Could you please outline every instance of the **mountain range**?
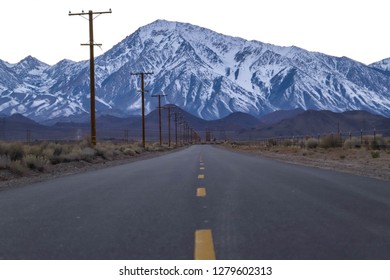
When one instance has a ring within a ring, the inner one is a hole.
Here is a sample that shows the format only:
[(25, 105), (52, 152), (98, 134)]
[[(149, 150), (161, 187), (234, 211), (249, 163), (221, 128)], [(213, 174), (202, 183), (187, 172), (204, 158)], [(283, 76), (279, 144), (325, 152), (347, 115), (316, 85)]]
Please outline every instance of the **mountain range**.
[[(166, 104), (174, 104), (191, 114), (205, 120), (214, 120), (223, 118), (235, 112), (243, 112), (258, 117), (277, 110), (310, 109), (338, 112), (361, 110), (390, 117), (390, 59), (367, 65), (345, 57), (335, 57), (316, 52), (310, 52), (297, 47), (282, 47), (220, 34), (204, 28), (185, 23), (158, 20), (140, 28), (102, 55), (95, 58), (96, 80), (96, 108), (99, 115), (110, 115), (123, 118), (132, 115), (140, 115), (141, 111), (140, 81), (138, 76), (132, 76), (131, 73), (144, 71), (154, 73), (145, 77), (146, 93), (146, 111), (151, 112), (157, 107), (157, 98), (152, 98), (154, 94), (166, 94), (162, 101)], [(89, 61), (74, 62), (69, 60), (63, 60), (52, 66), (46, 64), (30, 56), (13, 65), (0, 59), (0, 113), (4, 115), (21, 114), (39, 122), (55, 120), (86, 118), (89, 112)]]
[[(300, 109), (276, 111), (258, 118), (245, 113), (237, 112), (218, 120), (205, 120), (190, 114), (178, 107), (172, 109), (176, 114), (180, 114), (184, 119), (201, 137), (204, 142), (208, 131), (217, 140), (245, 141), (279, 137), (302, 137), (334, 134), (341, 133), (345, 139), (350, 134), (356, 137), (362, 134), (372, 136), (375, 130), (378, 135), (390, 137), (390, 119), (364, 111), (353, 111), (338, 113), (324, 110), (320, 111), (310, 110), (305, 111)], [(79, 140), (89, 136), (90, 130), (89, 122), (77, 122), (66, 120), (66, 122), (59, 122), (53, 125), (43, 125), (36, 122), (19, 114), (0, 117), (0, 140), (40, 141), (45, 140)], [(123, 118), (107, 115), (102, 115), (97, 118), (97, 136), (99, 140), (103, 139), (141, 141), (141, 116), (134, 116)], [(146, 141), (159, 142), (159, 117), (158, 110), (154, 110), (146, 116)], [(168, 143), (168, 115), (167, 110), (162, 110), (162, 128), (163, 142)], [(175, 143), (176, 128), (175, 115), (172, 113), (170, 122), (171, 132), (171, 142)], [(178, 125), (178, 134), (180, 134), (180, 129)]]

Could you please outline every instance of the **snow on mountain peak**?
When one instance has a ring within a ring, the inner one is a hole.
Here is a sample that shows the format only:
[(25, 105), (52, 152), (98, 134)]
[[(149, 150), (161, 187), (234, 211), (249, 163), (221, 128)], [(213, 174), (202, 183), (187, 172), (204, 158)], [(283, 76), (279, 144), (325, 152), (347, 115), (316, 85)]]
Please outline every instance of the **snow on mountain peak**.
[(378, 62), (373, 63), (369, 65), (370, 67), (385, 71), (390, 72), (390, 58), (388, 58), (383, 60), (382, 60)]
[[(339, 58), (305, 50), (297, 47), (282, 47), (255, 41), (249, 41), (236, 37), (226, 36), (205, 28), (185, 23), (158, 20), (140, 28), (108, 51), (95, 59), (97, 111), (115, 111), (117, 115), (140, 114), (140, 107), (133, 104), (140, 104), (139, 77), (131, 76), (131, 72), (150, 71), (155, 74), (145, 76), (146, 87), (149, 92), (146, 96), (146, 105), (151, 111), (157, 106), (155, 98), (149, 96), (154, 93), (165, 93), (164, 102), (176, 105), (193, 114), (206, 119), (214, 119), (223, 117), (233, 112), (245, 112), (254, 115), (262, 115), (278, 109), (325, 109), (339, 111), (362, 109), (390, 117), (390, 76), (384, 72), (389, 71), (390, 61), (368, 66), (347, 58)], [(13, 66), (0, 61), (0, 96), (3, 101), (0, 109), (3, 113), (18, 112), (39, 120), (61, 115), (73, 115), (82, 114), (89, 111), (89, 61), (76, 62), (64, 60), (50, 67), (32, 57), (28, 57)]]
[(31, 56), (27, 56), (27, 57), (23, 59), (19, 62), (10, 66), (17, 74), (30, 75), (41, 75), (45, 69), (46, 71), (46, 69), (50, 66), (46, 64)]

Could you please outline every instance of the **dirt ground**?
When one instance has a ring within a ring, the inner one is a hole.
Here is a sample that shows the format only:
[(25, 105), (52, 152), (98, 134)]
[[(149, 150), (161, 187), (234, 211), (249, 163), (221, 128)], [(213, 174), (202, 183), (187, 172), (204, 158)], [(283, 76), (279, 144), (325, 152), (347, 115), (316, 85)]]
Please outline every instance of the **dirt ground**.
[(292, 146), (288, 147), (280, 146), (250, 145), (246, 144), (242, 145), (232, 144), (227, 143), (223, 145), (226, 148), (278, 160), (292, 163), (339, 171), (369, 177), (385, 180), (390, 180), (390, 149), (374, 151), (364, 148), (351, 148), (331, 148), (325, 149), (321, 148), (311, 149), (302, 148), (298, 146)]

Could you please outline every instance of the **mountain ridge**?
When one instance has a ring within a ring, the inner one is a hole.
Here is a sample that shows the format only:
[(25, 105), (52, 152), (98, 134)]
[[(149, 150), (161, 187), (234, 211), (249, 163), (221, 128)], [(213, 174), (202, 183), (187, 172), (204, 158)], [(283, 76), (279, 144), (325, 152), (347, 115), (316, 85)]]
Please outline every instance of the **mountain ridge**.
[[(376, 131), (377, 136), (390, 136), (390, 118), (372, 114), (365, 111), (351, 111), (340, 113), (336, 113), (329, 111), (316, 111), (312, 110), (304, 111), (299, 110), (281, 111), (276, 111), (260, 118), (256, 118), (249, 114), (239, 112), (233, 113), (226, 117), (218, 120), (206, 121), (188, 113), (177, 107), (173, 111), (179, 115), (188, 123), (190, 127), (200, 134), (204, 142), (206, 132), (209, 131), (218, 141), (225, 140), (239, 141), (258, 140), (279, 137), (317, 137), (318, 135), (342, 133), (345, 138), (350, 132), (352, 136), (371, 135)], [(30, 141), (55, 140), (66, 140), (73, 141), (82, 139), (90, 134), (90, 126), (88, 120), (60, 122), (50, 125), (43, 125), (36, 122), (19, 114), (14, 115), (0, 117), (0, 140), (6, 141), (19, 140), (25, 141), (27, 136)], [(124, 118), (107, 115), (102, 115), (97, 118), (96, 122), (98, 139), (125, 140), (141, 140), (141, 116), (132, 116)], [(146, 116), (146, 135), (147, 141), (159, 141), (159, 131), (158, 110), (156, 109)], [(167, 110), (162, 111), (162, 124), (163, 140), (166, 144), (168, 137), (168, 121)], [(171, 141), (175, 141), (176, 117), (172, 113), (171, 118)], [(178, 125), (178, 134), (180, 130)]]
[[(185, 23), (158, 20), (140, 28), (103, 54), (95, 58), (96, 88), (96, 104), (97, 112), (113, 112), (122, 117), (141, 113), (141, 102), (139, 93), (139, 78), (130, 76), (131, 72), (152, 71), (154, 75), (146, 75), (145, 81), (149, 94), (146, 94), (146, 111), (151, 112), (157, 105), (156, 99), (151, 97), (152, 94), (165, 93), (164, 103), (175, 104), (190, 113), (207, 120), (220, 119), (234, 112), (245, 112), (257, 117), (278, 110), (289, 110), (297, 108), (341, 112), (351, 110), (364, 110), (390, 117), (390, 79), (386, 59), (381, 62), (367, 65), (345, 57), (340, 58), (316, 52), (310, 52), (298, 47), (284, 47), (224, 35), (205, 28)], [(67, 59), (51, 66), (29, 56), (15, 64), (10, 64), (0, 60), (0, 113), (9, 115), (19, 113), (38, 121), (89, 114), (89, 61), (74, 62)]]

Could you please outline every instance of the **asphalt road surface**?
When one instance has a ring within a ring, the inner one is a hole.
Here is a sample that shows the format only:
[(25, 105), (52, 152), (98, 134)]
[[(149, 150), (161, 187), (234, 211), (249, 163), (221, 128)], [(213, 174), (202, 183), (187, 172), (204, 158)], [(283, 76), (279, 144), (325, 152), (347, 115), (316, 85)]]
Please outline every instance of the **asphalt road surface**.
[(195, 146), (159, 157), (86, 173), (64, 177), (0, 192), (0, 259), (205, 259), (209, 258), (225, 259), (390, 259), (390, 181), (383, 181), (313, 168), (298, 166), (228, 151), (210, 146)]

